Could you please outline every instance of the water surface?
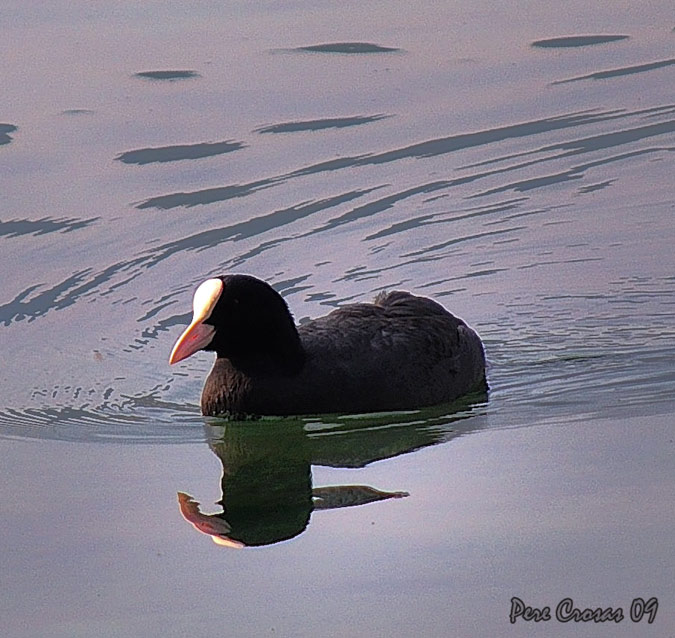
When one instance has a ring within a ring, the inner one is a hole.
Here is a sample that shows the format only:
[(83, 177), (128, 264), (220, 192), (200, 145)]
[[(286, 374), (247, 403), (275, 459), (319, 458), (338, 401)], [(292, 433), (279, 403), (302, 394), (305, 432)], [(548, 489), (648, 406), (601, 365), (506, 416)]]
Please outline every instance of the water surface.
[[(7, 636), (185, 636), (227, 631), (232, 636), (515, 635), (669, 635), (675, 632), (672, 531), (675, 316), (673, 152), (675, 148), (671, 6), (660, 1), (643, 8), (574, 2), (563, 12), (547, 2), (522, 15), (484, 2), (391, 9), (388, 3), (264, 6), (57, 2), (10, 2), (4, 14), (0, 52), (7, 62), (0, 105), (0, 241), (5, 272), (0, 289), (0, 340), (3, 356), (0, 413), (5, 551), (0, 572), (3, 625)], [(285, 297), (298, 322), (397, 287), (434, 297), (477, 329), (486, 344), (491, 392), (448, 406), (400, 414), (336, 415), (227, 424), (199, 416), (199, 392), (212, 360), (204, 353), (169, 369), (168, 352), (190, 317), (192, 291), (202, 280), (226, 272), (247, 272), (267, 280)], [(541, 608), (571, 596), (580, 607), (624, 607), (627, 619), (617, 624), (508, 623), (513, 595)], [(660, 600), (654, 624), (633, 623), (626, 614), (635, 597)]]

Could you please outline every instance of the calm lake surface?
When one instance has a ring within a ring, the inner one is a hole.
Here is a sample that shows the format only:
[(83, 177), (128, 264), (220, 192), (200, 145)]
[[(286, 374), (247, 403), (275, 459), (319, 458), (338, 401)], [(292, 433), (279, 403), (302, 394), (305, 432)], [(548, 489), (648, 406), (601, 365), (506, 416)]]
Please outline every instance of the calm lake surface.
[[(1, 514), (0, 617), (7, 638), (158, 636), (675, 636), (675, 442), (675, 23), (671, 2), (464, 3), (233, 3), (9, 1), (0, 10), (0, 53), (4, 62), (0, 100), (0, 346), (3, 360), (0, 393)], [(476, 328), (486, 344), (491, 392), (421, 412), (226, 423), (199, 416), (199, 395), (213, 358), (205, 352), (170, 369), (167, 354), (190, 318), (192, 292), (206, 277), (241, 271), (268, 280), (285, 297), (298, 322), (327, 313), (340, 304), (369, 300), (381, 290), (406, 289), (435, 298)], [(577, 609), (622, 609), (622, 621), (564, 623), (554, 617), (557, 604), (569, 596)], [(509, 623), (513, 597), (551, 614), (551, 620)], [(635, 623), (641, 598), (657, 612)]]

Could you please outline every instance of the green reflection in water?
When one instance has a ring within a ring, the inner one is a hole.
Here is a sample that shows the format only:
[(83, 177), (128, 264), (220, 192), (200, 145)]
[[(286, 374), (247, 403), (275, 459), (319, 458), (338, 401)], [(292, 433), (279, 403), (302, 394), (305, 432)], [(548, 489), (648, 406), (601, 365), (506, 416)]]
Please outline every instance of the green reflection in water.
[(247, 421), (225, 421), (212, 418), (206, 426), (210, 447), (222, 462), (222, 513), (203, 514), (199, 502), (183, 491), (178, 493), (181, 515), (199, 531), (208, 535), (218, 544), (235, 547), (268, 545), (293, 538), (306, 529), (313, 511), (358, 506), (382, 500), (409, 496), (406, 491), (384, 491), (368, 485), (340, 485), (317, 487), (312, 486), (311, 465), (323, 465), (338, 468), (356, 468), (443, 442), (482, 427), (486, 395), (481, 392), (453, 403), (418, 411), (294, 419), (265, 418)]

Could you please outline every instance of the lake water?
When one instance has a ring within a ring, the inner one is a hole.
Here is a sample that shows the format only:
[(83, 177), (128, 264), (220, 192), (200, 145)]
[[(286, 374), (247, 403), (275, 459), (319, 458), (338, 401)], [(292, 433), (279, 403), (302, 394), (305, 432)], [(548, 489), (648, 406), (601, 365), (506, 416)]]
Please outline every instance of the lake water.
[[(0, 108), (0, 239), (3, 273), (0, 293), (2, 512), (3, 551), (0, 566), (2, 635), (10, 638), (158, 636), (603, 636), (675, 636), (674, 484), (675, 480), (675, 180), (675, 23), (670, 2), (462, 3), (312, 3), (41, 2), (9, 0), (0, 11), (0, 53), (4, 62)], [(491, 394), (420, 412), (227, 423), (201, 418), (197, 402), (212, 356), (204, 352), (170, 369), (167, 354), (190, 317), (192, 292), (208, 276), (244, 271), (269, 281), (283, 294), (298, 321), (324, 314), (340, 304), (371, 299), (381, 289), (406, 289), (435, 298), (476, 328), (486, 344)], [(554, 610), (568, 596), (578, 609), (622, 608), (622, 621), (561, 623)], [(550, 620), (509, 622), (513, 597), (541, 610), (550, 606)], [(640, 613), (640, 597), (656, 617)]]

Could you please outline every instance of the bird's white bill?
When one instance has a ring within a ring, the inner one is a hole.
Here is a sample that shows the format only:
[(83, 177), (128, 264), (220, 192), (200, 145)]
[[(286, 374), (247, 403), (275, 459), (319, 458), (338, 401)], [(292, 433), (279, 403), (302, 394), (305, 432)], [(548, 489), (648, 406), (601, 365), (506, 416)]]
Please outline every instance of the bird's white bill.
[(211, 314), (222, 293), (223, 287), (223, 280), (216, 278), (212, 278), (202, 283), (195, 292), (193, 299), (193, 318), (190, 325), (181, 336), (173, 347), (169, 360), (170, 365), (188, 357), (209, 344), (215, 331), (214, 327), (203, 323)]
[(208, 345), (211, 341), (215, 332), (215, 327), (211, 325), (205, 324), (200, 321), (193, 321), (187, 329), (183, 333), (174, 346), (170, 355), (169, 363), (174, 364), (190, 356)]
[(210, 316), (216, 304), (222, 293), (224, 285), (222, 280), (217, 278), (213, 278), (203, 282), (196, 290), (193, 299), (193, 323), (202, 322)]

